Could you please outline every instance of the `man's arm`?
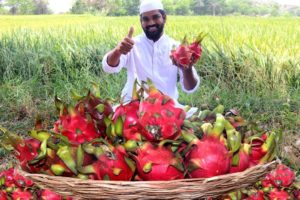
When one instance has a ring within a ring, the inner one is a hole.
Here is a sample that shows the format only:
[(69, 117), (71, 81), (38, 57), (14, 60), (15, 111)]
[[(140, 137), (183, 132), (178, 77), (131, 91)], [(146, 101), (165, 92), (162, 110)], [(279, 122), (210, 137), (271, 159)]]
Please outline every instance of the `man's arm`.
[(192, 91), (192, 92), (196, 89), (197, 89), (200, 83), (199, 76), (198, 76), (196, 71), (194, 69), (193, 71), (193, 66), (195, 63), (195, 58), (194, 60), (193, 56), (188, 67), (184, 67), (182, 66), (178, 63), (176, 61), (171, 54), (170, 58), (171, 57), (173, 64), (179, 68), (179, 71), (180, 69), (182, 73), (181, 80), (182, 78), (181, 83), (184, 88), (186, 92)]
[(134, 28), (132, 27), (131, 26), (128, 34), (127, 37), (126, 37), (112, 50), (108, 53), (107, 60), (107, 64), (112, 67), (117, 67), (120, 61), (120, 58), (123, 53), (125, 55), (130, 52), (133, 47), (134, 43), (134, 42), (132, 38), (133, 32), (134, 32)]
[(191, 90), (195, 88), (197, 84), (197, 81), (195, 77), (194, 78), (194, 74), (191, 66), (190, 68), (186, 69), (182, 69), (183, 77), (183, 85), (186, 90)]

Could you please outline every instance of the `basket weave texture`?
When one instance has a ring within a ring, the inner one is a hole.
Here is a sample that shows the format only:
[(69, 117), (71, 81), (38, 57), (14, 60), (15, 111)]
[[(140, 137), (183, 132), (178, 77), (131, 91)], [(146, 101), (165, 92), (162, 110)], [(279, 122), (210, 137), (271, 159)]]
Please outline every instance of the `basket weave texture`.
[(266, 175), (271, 170), (275, 168), (277, 161), (273, 161), (264, 165), (258, 165), (241, 172), (229, 174), (203, 179), (204, 178), (192, 179), (184, 179), (169, 181), (111, 181), (89, 180), (83, 180), (75, 178), (56, 176), (52, 176), (41, 174), (32, 174), (19, 170), (20, 174), (32, 180), (40, 187), (49, 189), (63, 195), (74, 197), (74, 199), (120, 199), (124, 200), (141, 199), (201, 199), (209, 197), (217, 197), (228, 192), (250, 186)]

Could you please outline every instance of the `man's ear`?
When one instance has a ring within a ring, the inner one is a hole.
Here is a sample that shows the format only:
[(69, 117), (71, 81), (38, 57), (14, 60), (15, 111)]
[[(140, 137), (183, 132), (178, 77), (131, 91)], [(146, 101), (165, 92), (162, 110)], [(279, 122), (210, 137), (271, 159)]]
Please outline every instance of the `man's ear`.
[(163, 14), (162, 16), (164, 20), (165, 22), (167, 18), (166, 14)]

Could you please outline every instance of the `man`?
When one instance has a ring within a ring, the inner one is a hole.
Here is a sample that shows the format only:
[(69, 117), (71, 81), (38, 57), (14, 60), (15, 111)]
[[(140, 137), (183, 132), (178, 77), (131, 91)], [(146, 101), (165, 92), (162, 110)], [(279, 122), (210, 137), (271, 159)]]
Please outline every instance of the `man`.
[(178, 72), (179, 73), (181, 86), (184, 92), (188, 93), (192, 93), (199, 87), (200, 81), (199, 77), (193, 66), (193, 61), (190, 63), (188, 68), (184, 68), (173, 61), (170, 57), (170, 53), (173, 47), (180, 44), (168, 36), (164, 33), (164, 26), (166, 22), (166, 15), (163, 9), (162, 3), (158, 0), (145, 0), (141, 2), (140, 9), (140, 20), (144, 33), (134, 38), (132, 36), (134, 31), (133, 27), (131, 27), (127, 36), (113, 49), (105, 55), (102, 62), (104, 71), (108, 73), (118, 73), (124, 66), (127, 70), (127, 81), (125, 86), (122, 91), (122, 96), (125, 102), (130, 100), (132, 92), (134, 80), (137, 78), (138, 82), (145, 81), (149, 78), (153, 81), (154, 84), (160, 91), (174, 99), (177, 104), (178, 90), (176, 85)]

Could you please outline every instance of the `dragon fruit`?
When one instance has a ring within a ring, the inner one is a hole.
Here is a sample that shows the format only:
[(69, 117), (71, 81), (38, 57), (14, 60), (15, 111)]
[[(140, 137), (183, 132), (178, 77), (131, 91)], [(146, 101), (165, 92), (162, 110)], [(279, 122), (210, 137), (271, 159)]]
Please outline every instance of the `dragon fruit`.
[(29, 200), (33, 199), (33, 198), (32, 194), (28, 191), (24, 191), (19, 188), (17, 188), (12, 194), (12, 199), (17, 200)]
[(264, 196), (264, 192), (260, 190), (255, 193), (250, 195), (246, 200), (265, 200)]
[[(293, 192), (293, 194), (295, 198), (296, 199), (298, 199), (296, 200), (300, 199), (300, 189), (296, 190)], [(0, 196), (1, 198), (1, 194)]]
[(98, 160), (90, 165), (84, 166), (79, 169), (80, 172), (84, 174), (93, 174), (95, 179), (102, 180), (119, 180), (130, 181), (132, 178), (135, 171), (135, 167), (134, 162), (130, 159), (125, 150), (123, 146), (120, 145), (115, 147), (109, 144), (105, 140), (99, 139), (87, 144), (82, 148), (88, 153), (90, 153), (96, 156)]
[(7, 170), (0, 173), (0, 177), (1, 179), (4, 178), (4, 185), (7, 187), (16, 187), (25, 188), (33, 186), (34, 183), (31, 180), (27, 179), (19, 174), (17, 172), (14, 168), (11, 168)]
[(95, 125), (93, 121), (89, 115), (83, 116), (83, 113), (79, 113), (71, 106), (68, 107), (68, 109), (57, 100), (56, 104), (59, 104), (60, 114), (59, 120), (56, 121), (54, 125), (54, 129), (53, 129), (55, 132), (60, 133), (65, 136), (69, 139), (71, 143), (75, 144), (79, 144), (83, 143), (87, 141), (90, 141), (100, 136), (95, 127)]
[(51, 191), (46, 189), (44, 190), (39, 189), (32, 181), (19, 174), (17, 170), (13, 168), (10, 168), (1, 172), (0, 173), (0, 199), (3, 200), (9, 199), (10, 200), (12, 199), (17, 200), (31, 200), (35, 199), (50, 200), (60, 200), (65, 199), (69, 200), (73, 199), (69, 197), (64, 198), (61, 196)]
[(30, 180), (25, 178), (25, 177), (19, 174), (15, 171), (14, 174), (14, 181), (16, 186), (22, 188), (32, 187), (34, 183), (32, 183), (34, 182)]
[(224, 138), (221, 137), (225, 127), (225, 120), (222, 114), (217, 114), (216, 120), (214, 124), (206, 123), (201, 126), (204, 134), (202, 139), (200, 140), (195, 136), (184, 131), (182, 131), (182, 136), (185, 141), (188, 142), (191, 147), (190, 151), (187, 152), (185, 161), (185, 165), (188, 170), (188, 173), (191, 178), (206, 178), (219, 175), (225, 174), (229, 172), (230, 168), (231, 157), (229, 152), (226, 148)]
[(251, 166), (259, 164), (263, 164), (267, 162), (272, 160), (275, 155), (275, 149), (277, 136), (278, 135), (274, 132), (263, 133), (260, 137), (256, 136), (251, 137), (249, 138), (250, 140), (251, 149), (250, 154), (250, 164)]
[(122, 104), (116, 108), (115, 112), (113, 116), (113, 121), (117, 121), (115, 120), (119, 117), (123, 117), (124, 119), (123, 129), (128, 129), (132, 127), (137, 125), (138, 121), (138, 115), (139, 105), (139, 101), (131, 101), (130, 103), (126, 104)]
[(112, 115), (113, 111), (112, 107), (108, 101), (100, 98), (100, 97), (97, 85), (94, 85), (94, 92), (90, 91), (88, 92), (87, 96), (83, 97), (78, 97), (78, 95), (73, 95), (74, 100), (75, 99), (79, 99), (75, 107), (75, 110), (79, 113), (81, 113), (82, 117), (85, 117), (87, 114), (90, 115), (96, 125), (96, 126), (100, 133), (104, 133), (106, 128), (106, 126), (104, 122), (105, 117), (108, 117), (111, 113)]
[(37, 162), (42, 158), (39, 158), (39, 151), (41, 147), (41, 143), (39, 140), (32, 138), (24, 139), (16, 134), (11, 132), (6, 129), (2, 127), (0, 127), (0, 131), (4, 133), (4, 138), (3, 140), (5, 141), (14, 148), (14, 150), (16, 157), (19, 161), (22, 169), (31, 172), (38, 172), (41, 168), (42, 164), (40, 163), (39, 162), (40, 166), (35, 165), (31, 165), (30, 162), (36, 159), (36, 163)]
[[(230, 169), (230, 173), (240, 172), (245, 170), (246, 169), (250, 167), (249, 153), (250, 149), (250, 145), (248, 144), (242, 144), (242, 145), (237, 155), (233, 156), (233, 160)], [(235, 161), (234, 163), (234, 159), (237, 159), (236, 163)], [(234, 157), (237, 156), (237, 158)]]
[(287, 192), (283, 190), (279, 190), (276, 188), (274, 188), (269, 194), (269, 199), (272, 200), (290, 200), (292, 199)]
[(56, 193), (52, 191), (47, 189), (43, 189), (41, 192), (40, 199), (43, 200), (63, 200), (64, 198)]
[(175, 103), (171, 98), (166, 95), (164, 95), (159, 91), (155, 87), (152, 82), (148, 78), (148, 87), (149, 85), (148, 94), (149, 96), (143, 101), (140, 103), (139, 112), (139, 124), (145, 129), (140, 133), (149, 141), (159, 141), (167, 139), (176, 140), (180, 135), (181, 127), (183, 124), (185, 118), (185, 114), (184, 110), (175, 107)]
[(205, 36), (205, 34), (201, 33), (197, 36), (196, 40), (189, 45), (189, 48), (192, 53), (192, 57), (196, 60), (194, 60), (195, 62), (200, 59), (202, 53), (202, 49), (201, 44), (202, 41)]
[(142, 139), (140, 132), (142, 128), (138, 122), (138, 114), (140, 103), (140, 95), (139, 93), (143, 91), (140, 88), (137, 92), (137, 80), (135, 80), (133, 87), (132, 98), (130, 102), (123, 103), (123, 99), (121, 100), (120, 105), (116, 107), (115, 111), (112, 117), (105, 117), (104, 121), (107, 127), (105, 132), (108, 140), (109, 140), (113, 143), (125, 142), (129, 140), (141, 141)]
[(197, 37), (195, 41), (190, 44), (188, 44), (187, 39), (185, 36), (182, 42), (176, 49), (171, 51), (171, 55), (176, 63), (184, 67), (185, 68), (189, 68), (189, 66), (191, 62), (195, 63), (200, 59), (202, 52), (202, 50), (201, 43), (204, 37), (204, 33), (200, 33)]
[(268, 176), (268, 178), (273, 186), (278, 188), (281, 187), (289, 187), (293, 182), (295, 178), (295, 172), (294, 172), (288, 167), (282, 164), (279, 164), (276, 169), (271, 171), (270, 174), (266, 175)]
[[(187, 68), (191, 61), (193, 53), (192, 54), (190, 47), (189, 49), (188, 43), (186, 38), (185, 36), (182, 42), (176, 49), (171, 51), (171, 54), (174, 60), (180, 65)], [(195, 50), (197, 50), (196, 47)], [(194, 46), (196, 46), (195, 44)]]
[(182, 158), (178, 154), (176, 155), (172, 152), (171, 148), (163, 146), (165, 141), (163, 141), (157, 146), (156, 146), (148, 142), (144, 143), (137, 151), (137, 155), (135, 157), (136, 164), (139, 178), (146, 181), (163, 180), (167, 180), (184, 179), (184, 171), (182, 163)]
[(0, 199), (3, 200), (7, 200), (7, 195), (6, 191), (2, 190), (0, 190)]
[(138, 113), (140, 102), (140, 97), (137, 91), (137, 80), (135, 80), (133, 87), (132, 98), (130, 102), (126, 104), (121, 103), (115, 110), (112, 120), (115, 122), (116, 121), (118, 117), (122, 117), (124, 119), (123, 122), (123, 127), (124, 129), (128, 129), (138, 124)]
[(268, 174), (261, 180), (261, 185), (264, 187), (262, 188), (268, 189), (272, 187), (272, 185), (270, 179), (270, 173)]
[(230, 169), (230, 156), (228, 151), (224, 145), (219, 139), (211, 137), (207, 137), (201, 140), (196, 139), (196, 138), (192, 140), (193, 146), (190, 152), (187, 153), (186, 156), (185, 164), (191, 178), (207, 178), (228, 173)]

